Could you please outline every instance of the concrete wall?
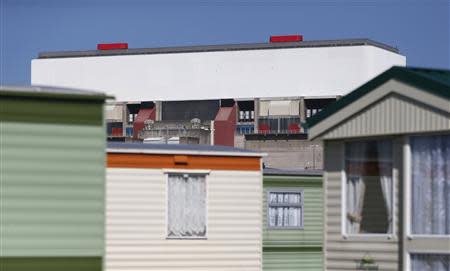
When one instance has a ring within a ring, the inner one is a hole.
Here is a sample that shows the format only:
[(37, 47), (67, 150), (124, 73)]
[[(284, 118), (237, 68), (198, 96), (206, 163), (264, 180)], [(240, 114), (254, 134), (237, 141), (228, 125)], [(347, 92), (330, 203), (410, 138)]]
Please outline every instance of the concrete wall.
[(314, 169), (323, 169), (323, 150), (321, 141), (295, 140), (289, 139), (291, 140), (246, 140), (244, 144), (245, 148), (269, 154), (264, 159), (265, 167), (285, 169), (301, 169), (305, 168)]
[(313, 96), (332, 96), (344, 94), (360, 85), (394, 65), (404, 66), (407, 59), (403, 56), (371, 45), (355, 46), (273, 49), (181, 53), (163, 54), (61, 58), (32, 60), (31, 71), (31, 83), (39, 85), (60, 86), (106, 91), (115, 96), (117, 101), (157, 101), (232, 98)]

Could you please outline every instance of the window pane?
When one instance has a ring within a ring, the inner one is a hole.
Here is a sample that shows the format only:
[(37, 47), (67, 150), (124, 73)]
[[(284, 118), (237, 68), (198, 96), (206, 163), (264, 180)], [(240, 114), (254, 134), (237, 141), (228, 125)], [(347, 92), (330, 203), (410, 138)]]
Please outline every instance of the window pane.
[(283, 203), (284, 201), (284, 197), (283, 193), (277, 193), (278, 197), (278, 203)]
[(276, 192), (273, 192), (269, 193), (269, 203), (271, 204), (275, 203), (273, 204), (300, 204), (301, 202), (301, 194), (299, 193), (294, 193), (290, 192), (288, 193)]
[(169, 175), (168, 190), (168, 237), (202, 237), (206, 235), (206, 184), (204, 176), (194, 175), (190, 175), (190, 176), (178, 174), (174, 175)]
[(392, 213), (393, 193), (392, 170), (392, 142), (388, 140), (380, 141), (367, 141), (351, 142), (346, 144), (345, 152), (346, 174), (346, 229), (347, 233), (355, 234), (360, 233), (392, 233), (393, 217)]
[(270, 207), (268, 213), (269, 211), (269, 219), (268, 217), (270, 227), (300, 227), (301, 225), (301, 208), (297, 207)]
[(277, 218), (277, 209), (272, 207), (270, 208), (269, 208), (268, 212), (269, 216), (268, 214), (268, 219), (269, 227), (274, 227), (278, 224), (276, 224)]
[(290, 207), (288, 213), (289, 218), (288, 221), (288, 226), (293, 227), (301, 227), (300, 222), (301, 212), (300, 214), (301, 209), (300, 208), (296, 208)]
[(269, 200), (270, 203), (276, 203), (277, 201), (277, 193), (270, 193)]
[(289, 193), (288, 202), (294, 204), (299, 204), (301, 203), (300, 199), (301, 201), (300, 194), (298, 193)]
[(411, 254), (411, 270), (414, 271), (450, 271), (450, 254)]
[(440, 135), (438, 136), (424, 136), (411, 138), (411, 177), (412, 187), (411, 191), (412, 221), (412, 234), (433, 234), (450, 235), (450, 135)]

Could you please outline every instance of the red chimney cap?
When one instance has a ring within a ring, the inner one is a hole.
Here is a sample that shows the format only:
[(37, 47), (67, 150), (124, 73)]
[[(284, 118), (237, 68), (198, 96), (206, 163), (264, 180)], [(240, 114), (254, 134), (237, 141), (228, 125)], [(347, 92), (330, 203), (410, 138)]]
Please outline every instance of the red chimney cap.
[(97, 44), (97, 50), (113, 50), (128, 49), (128, 43), (110, 43), (106, 44)]
[(303, 36), (301, 35), (283, 35), (281, 36), (270, 36), (270, 41), (271, 43), (282, 42), (299, 42), (303, 41)]

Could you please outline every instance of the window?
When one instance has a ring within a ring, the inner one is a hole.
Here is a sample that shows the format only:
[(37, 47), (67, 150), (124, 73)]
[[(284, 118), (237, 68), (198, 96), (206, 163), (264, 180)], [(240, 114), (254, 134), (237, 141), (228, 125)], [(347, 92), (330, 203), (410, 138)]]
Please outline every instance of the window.
[(268, 228), (294, 228), (298, 229), (303, 227), (303, 192), (300, 190), (286, 190), (284, 191), (269, 191), (267, 201), (268, 199)]
[(446, 271), (450, 270), (450, 254), (411, 254), (411, 271)]
[(138, 114), (134, 114), (130, 113), (129, 115), (128, 113), (128, 121), (129, 123), (133, 123), (136, 119)]
[(169, 174), (168, 179), (168, 221), (167, 234), (168, 238), (202, 238), (206, 237), (206, 186), (205, 175), (193, 174)]
[(435, 136), (423, 136), (411, 137), (410, 143), (411, 151), (411, 200), (410, 204), (411, 208), (411, 234), (434, 235), (450, 235), (450, 161), (450, 135), (437, 135)]
[(344, 227), (347, 234), (389, 234), (393, 232), (393, 204), (392, 155), (392, 142), (389, 140), (381, 140), (379, 141), (358, 141), (346, 143), (345, 148), (345, 183), (344, 190), (345, 198), (344, 213), (345, 225)]

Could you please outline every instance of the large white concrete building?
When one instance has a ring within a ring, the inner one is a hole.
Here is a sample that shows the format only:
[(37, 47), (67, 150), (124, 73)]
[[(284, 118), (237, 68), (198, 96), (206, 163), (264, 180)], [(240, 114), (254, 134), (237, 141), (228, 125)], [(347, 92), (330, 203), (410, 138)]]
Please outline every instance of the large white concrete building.
[(118, 101), (163, 101), (186, 100), (262, 98), (304, 96), (333, 96), (345, 94), (394, 65), (405, 66), (406, 58), (397, 49), (374, 41), (363, 39), (349, 40), (311, 41), (182, 47), (160, 48), (41, 53), (37, 59), (32, 60), (32, 84), (71, 87), (107, 91), (115, 96)]
[(281, 42), (224, 45), (131, 49), (125, 44), (107, 45), (107, 50), (41, 53), (38, 58), (32, 61), (32, 84), (82, 88), (103, 91), (115, 95), (117, 103), (108, 107), (107, 115), (109, 139), (118, 141), (141, 140), (148, 138), (162, 142), (175, 139), (179, 142), (208, 142), (215, 145), (225, 145), (258, 150), (270, 153), (265, 159), (266, 166), (288, 168), (322, 168), (321, 144), (306, 141), (307, 131), (304, 125), (306, 120), (340, 97), (393, 66), (406, 66), (406, 57), (400, 54), (398, 49), (381, 43), (366, 39), (303, 41), (301, 36), (280, 37)]

